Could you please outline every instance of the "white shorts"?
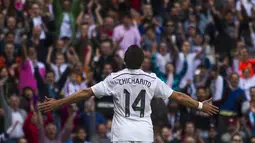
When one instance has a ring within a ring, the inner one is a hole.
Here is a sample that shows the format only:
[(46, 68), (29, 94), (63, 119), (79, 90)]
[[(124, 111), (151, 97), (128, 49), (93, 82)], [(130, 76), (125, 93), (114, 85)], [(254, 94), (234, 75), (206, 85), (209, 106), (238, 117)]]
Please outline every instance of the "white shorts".
[(149, 142), (145, 141), (146, 142), (140, 141), (116, 141), (111, 143), (151, 143), (153, 142)]

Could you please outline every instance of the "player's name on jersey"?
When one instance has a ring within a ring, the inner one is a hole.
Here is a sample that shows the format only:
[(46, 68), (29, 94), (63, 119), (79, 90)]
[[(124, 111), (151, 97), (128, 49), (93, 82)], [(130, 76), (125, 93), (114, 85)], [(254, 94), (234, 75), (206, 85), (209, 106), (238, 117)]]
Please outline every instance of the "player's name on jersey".
[(139, 84), (149, 87), (151, 86), (151, 82), (150, 82), (147, 80), (140, 78), (120, 78), (122, 79), (117, 79), (115, 80), (115, 84), (123, 85), (126, 84)]

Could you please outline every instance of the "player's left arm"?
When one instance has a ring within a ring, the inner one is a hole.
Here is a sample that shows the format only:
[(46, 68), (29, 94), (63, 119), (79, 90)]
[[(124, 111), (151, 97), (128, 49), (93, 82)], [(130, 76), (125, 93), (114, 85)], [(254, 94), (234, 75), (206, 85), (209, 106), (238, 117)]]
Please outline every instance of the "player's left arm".
[(114, 89), (114, 83), (110, 74), (104, 81), (100, 81), (102, 82), (96, 84), (90, 88), (86, 88), (79, 91), (65, 98), (59, 100), (46, 98), (47, 101), (43, 103), (38, 105), (38, 109), (43, 112), (53, 111), (64, 105), (78, 102), (86, 99), (92, 96), (97, 96), (95, 97), (100, 98), (104, 96), (109, 96), (113, 95)]
[(207, 100), (203, 102), (200, 102), (193, 99), (189, 96), (183, 93), (179, 92), (173, 91), (170, 97), (169, 98), (169, 99), (177, 101), (178, 103), (182, 105), (187, 107), (192, 108), (198, 109), (204, 112), (210, 114), (208, 115), (213, 115), (218, 113), (219, 109), (219, 108), (215, 106), (211, 103), (211, 99)]
[(165, 99), (169, 98), (170, 100), (174, 100), (178, 102), (178, 103), (187, 107), (192, 108), (198, 109), (202, 111), (211, 115), (215, 114), (219, 111), (218, 107), (215, 106), (211, 104), (211, 99), (207, 100), (203, 102), (199, 102), (193, 99), (189, 96), (183, 93), (174, 91), (171, 88), (158, 78), (156, 78), (156, 86), (154, 95), (163, 99)]
[(91, 88), (85, 88), (87, 89), (83, 89), (65, 98), (57, 100), (52, 98), (47, 98), (46, 96), (46, 99), (47, 101), (43, 103), (39, 104), (38, 105), (38, 109), (43, 112), (53, 111), (66, 104), (70, 104), (75, 103), (79, 101), (84, 100), (92, 96), (94, 96), (94, 94)]

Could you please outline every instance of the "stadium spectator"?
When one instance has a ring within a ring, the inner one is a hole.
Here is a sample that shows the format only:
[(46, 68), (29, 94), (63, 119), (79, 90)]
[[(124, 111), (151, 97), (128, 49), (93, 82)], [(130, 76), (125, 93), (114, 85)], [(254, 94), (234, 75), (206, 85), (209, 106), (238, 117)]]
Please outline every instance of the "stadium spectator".
[(123, 24), (119, 25), (118, 26), (114, 28), (113, 35), (113, 40), (116, 45), (116, 46), (120, 47), (120, 52), (119, 50), (120, 57), (124, 58), (124, 54), (128, 47), (133, 44), (137, 44), (140, 45), (140, 43), (141, 37), (139, 31), (135, 28), (137, 27), (132, 26), (131, 19), (129, 18), (131, 18), (129, 13), (125, 14), (124, 14), (122, 18), (123, 18)]
[(88, 37), (88, 29), (89, 27), (87, 23), (83, 23), (80, 27), (81, 35), (75, 42), (74, 40), (75, 44), (75, 47), (76, 51), (78, 54), (80, 61), (83, 63), (84, 67), (84, 68), (88, 68), (91, 63), (92, 55), (92, 49), (91, 44), (92, 44)]
[(109, 139), (111, 138), (111, 134), (112, 122), (109, 118), (106, 123), (106, 128), (107, 132), (106, 135)]
[(88, 134), (90, 136), (94, 135), (95, 129), (100, 124), (106, 124), (106, 122), (103, 115), (95, 111), (95, 106), (94, 99), (92, 98), (87, 101), (84, 102), (84, 106), (83, 111), (79, 116), (80, 123), (81, 123)]
[(66, 64), (65, 63), (64, 55), (59, 53), (57, 54), (56, 55), (55, 64), (53, 63), (51, 63), (51, 57), (53, 50), (52, 46), (51, 48), (50, 46), (49, 51), (47, 58), (47, 64), (50, 65), (52, 71), (54, 71), (55, 79), (55, 81), (58, 81), (63, 73), (66, 69), (69, 66)]
[[(237, 74), (233, 73), (230, 76), (229, 84), (228, 87), (225, 88), (225, 93), (226, 93), (222, 99), (221, 105), (220, 108), (220, 115), (225, 116), (240, 116), (242, 113), (243, 115), (242, 107), (244, 102), (245, 103), (247, 101), (246, 98), (244, 91), (240, 88), (238, 84), (239, 84), (239, 77)], [(226, 115), (227, 114), (229, 115)]]
[(36, 106), (37, 105), (38, 97), (39, 96), (35, 95), (34, 90), (29, 87), (25, 87), (24, 89), (23, 87), (23, 91), (20, 103), (21, 108), (24, 109), (25, 109), (26, 112), (29, 112), (30, 110), (30, 105)]
[(255, 141), (255, 140), (254, 136), (250, 138), (250, 143), (254, 143)]
[(208, 133), (208, 139), (206, 140), (205, 141), (209, 143), (215, 143), (220, 142), (219, 138), (219, 134), (218, 136), (217, 133), (216, 128), (214, 124), (210, 124), (210, 127)]
[[(23, 126), (24, 133), (28, 143), (39, 143), (39, 135), (40, 137), (38, 130), (38, 117), (37, 113), (34, 108), (34, 105), (30, 105), (30, 110), (26, 119)], [(47, 120), (44, 121), (45, 124), (46, 122), (46, 124), (54, 121), (54, 120), (51, 114), (49, 113), (45, 114), (47, 115)]]
[[(22, 48), (23, 54), (22, 61), (20, 69), (20, 74), (19, 78), (20, 78), (19, 86), (20, 92), (22, 91), (24, 87), (30, 87), (35, 91), (37, 91), (37, 87), (36, 80), (33, 75), (34, 73), (34, 67), (38, 67), (40, 73), (43, 78), (45, 74), (45, 68), (44, 64), (38, 61), (37, 58), (37, 52), (35, 48), (36, 47), (32, 47), (28, 48), (24, 45), (23, 46), (23, 50)], [(24, 43), (26, 43), (27, 37), (25, 36), (23, 37)]]
[(80, 2), (80, 0), (75, 0), (73, 1), (67, 0), (63, 1), (55, 1), (54, 0), (53, 5), (55, 9), (56, 23), (57, 31), (57, 35), (61, 38), (66, 37), (71, 38), (71, 39), (75, 37), (76, 19), (79, 13), (80, 7), (79, 8)]
[(67, 80), (63, 90), (64, 90), (64, 93), (65, 97), (66, 97), (74, 93), (75, 92), (87, 87), (86, 82), (84, 81), (78, 81), (78, 73), (75, 71), (71, 71), (69, 75), (69, 78)]
[(187, 122), (184, 127), (184, 133), (182, 137), (182, 139), (184, 142), (188, 142), (186, 140), (190, 137), (192, 137), (195, 141), (200, 143), (204, 141), (203, 140), (201, 136), (200, 137), (198, 133), (197, 135), (197, 132), (195, 126), (192, 122)]
[(214, 66), (214, 68), (213, 66), (210, 74), (211, 78), (210, 91), (211, 89), (212, 99), (214, 103), (215, 101), (218, 105), (217, 101), (218, 103), (222, 98), (224, 90), (224, 80), (222, 76), (220, 75), (219, 74), (219, 70), (217, 66)]
[(240, 88), (244, 90), (245, 91), (246, 99), (249, 100), (251, 99), (250, 90), (251, 87), (255, 86), (255, 78), (254, 74), (253, 76), (251, 76), (249, 68), (247, 68), (243, 70), (243, 78), (240, 78), (240, 80), (239, 84)]
[(82, 128), (78, 128), (76, 132), (76, 134), (73, 140), (72, 139), (72, 143), (91, 143), (86, 141), (87, 135), (86, 131)]
[(46, 143), (44, 142), (51, 143), (57, 143), (66, 142), (69, 138), (73, 129), (73, 120), (74, 116), (73, 114), (69, 115), (68, 119), (65, 125), (62, 130), (61, 130), (59, 134), (57, 134), (57, 130), (56, 126), (52, 123), (49, 123), (44, 126), (43, 124), (42, 117), (41, 113), (39, 113), (38, 118), (39, 121), (38, 122), (39, 141), (41, 143)]
[(189, 136), (184, 139), (184, 143), (196, 143), (195, 139), (191, 136)]
[(172, 132), (171, 128), (167, 127), (163, 127), (162, 130), (162, 135), (164, 142), (171, 143), (179, 143), (181, 142), (177, 139), (175, 139), (172, 133)]
[(0, 122), (1, 120), (0, 129), (0, 133), (3, 133), (5, 131), (4, 126), (4, 122), (5, 124), (4, 119), (4, 111), (1, 107), (0, 110)]
[(254, 59), (251, 59), (248, 52), (247, 48), (242, 48), (240, 51), (240, 57), (238, 69), (240, 76), (243, 77), (243, 71), (245, 68), (249, 68), (250, 74), (250, 76), (253, 76), (254, 74), (254, 68), (253, 70), (254, 62), (255, 62)]
[(17, 143), (28, 143), (27, 139), (25, 138), (20, 138)]
[(18, 140), (17, 139), (24, 136), (24, 131), (23, 133), (22, 127), (24, 123), (25, 119), (27, 115), (27, 114), (24, 110), (19, 108), (20, 104), (20, 100), (18, 96), (16, 95), (15, 94), (10, 97), (9, 106), (3, 94), (3, 87), (1, 87), (1, 97), (0, 95), (1, 105), (2, 105), (5, 112), (6, 113), (7, 113), (5, 117), (4, 115), (5, 127), (6, 131), (10, 126), (14, 126), (17, 122), (17, 124), (14, 130), (14, 131), (11, 132), (9, 136), (10, 136), (10, 138), (9, 142), (14, 142), (14, 143)]
[(244, 142), (241, 135), (239, 134), (235, 134), (232, 136), (231, 143), (243, 143)]
[(63, 128), (68, 120), (68, 117), (71, 116), (72, 113), (74, 117), (73, 121), (74, 131), (78, 128), (79, 122), (79, 117), (78, 108), (76, 104), (71, 104), (73, 105), (67, 105), (60, 109), (62, 110), (58, 111), (60, 112), (61, 124), (61, 128)]
[[(200, 136), (203, 138), (208, 138), (208, 133), (210, 125), (212, 121), (212, 120), (209, 115), (209, 114), (202, 113), (201, 111), (192, 111), (195, 112), (191, 114), (193, 115), (192, 118), (193, 122), (195, 123), (195, 127), (200, 130)], [(198, 101), (202, 101), (207, 100), (209, 96), (208, 95), (207, 89), (203, 87), (201, 87), (197, 89), (197, 97)]]
[(95, 137), (91, 139), (93, 143), (94, 142), (98, 142), (109, 143), (112, 142), (110, 140), (106, 135), (106, 128), (105, 124), (98, 124), (97, 131), (97, 133)]

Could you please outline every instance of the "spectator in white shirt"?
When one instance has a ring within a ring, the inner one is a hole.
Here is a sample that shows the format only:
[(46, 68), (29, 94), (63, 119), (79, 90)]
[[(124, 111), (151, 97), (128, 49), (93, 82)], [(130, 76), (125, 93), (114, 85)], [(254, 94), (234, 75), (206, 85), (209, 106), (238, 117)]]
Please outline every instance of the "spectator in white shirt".
[(74, 93), (82, 89), (87, 88), (86, 82), (84, 81), (78, 82), (77, 73), (78, 72), (72, 71), (69, 76), (69, 78), (65, 85), (64, 89), (64, 93), (65, 97), (69, 96)]
[(159, 70), (163, 73), (165, 74), (166, 70), (165, 71), (166, 64), (172, 62), (171, 56), (169, 52), (167, 50), (167, 46), (165, 42), (161, 42), (160, 45), (158, 54), (157, 52), (156, 55), (157, 67), (159, 67)]
[(249, 17), (252, 15), (252, 9), (255, 4), (255, 0), (238, 0), (236, 4), (236, 9), (240, 14), (241, 12), (241, 10), (242, 4), (244, 8), (245, 8), (246, 12)]
[(33, 16), (32, 21), (33, 27), (40, 27), (41, 29), (40, 40), (42, 40), (46, 39), (46, 35), (45, 30), (46, 32), (46, 26), (44, 22), (43, 21), (43, 17), (41, 15), (42, 11), (41, 13), (41, 9), (39, 5), (40, 4), (34, 3), (32, 6), (32, 11), (33, 13), (32, 18)]
[(50, 62), (51, 58), (51, 57), (53, 50), (52, 46), (51, 48), (50, 46), (47, 58), (47, 64), (50, 65), (51, 69), (54, 71), (55, 77), (55, 81), (58, 81), (60, 78), (62, 74), (66, 69), (69, 66), (65, 63), (65, 59), (63, 54), (61, 53), (57, 53), (55, 59), (55, 64)]
[(222, 99), (223, 91), (224, 80), (222, 76), (220, 75), (219, 74), (219, 70), (217, 66), (215, 66), (212, 68), (211, 75), (211, 79), (212, 79), (210, 87), (212, 95), (212, 100), (213, 102), (217, 102), (221, 100)]
[(189, 53), (191, 47), (189, 42), (187, 41), (186, 40), (183, 44), (182, 48), (182, 52), (179, 53), (176, 65), (176, 73), (179, 74), (183, 68), (184, 64), (184, 61), (187, 60), (188, 66), (187, 70), (185, 74), (180, 83), (180, 88), (184, 88), (187, 85), (188, 81), (193, 81), (193, 76), (195, 72), (196, 67), (195, 66), (195, 59), (198, 53), (192, 52), (194, 53)]
[(17, 139), (20, 138), (24, 136), (23, 128), (23, 124), (25, 120), (27, 115), (25, 111), (24, 110), (19, 108), (20, 104), (20, 100), (18, 96), (14, 95), (13, 94), (10, 98), (9, 106), (7, 103), (5, 98), (3, 94), (3, 90), (1, 87), (1, 90), (0, 101), (6, 114), (4, 117), (5, 117), (5, 128), (7, 129), (11, 126), (15, 125), (15, 129), (9, 134), (10, 139), (8, 142), (12, 143), (16, 143)]
[(255, 86), (255, 76), (253, 76), (255, 75), (251, 76), (249, 68), (247, 68), (243, 70), (243, 76), (245, 77), (241, 78), (240, 77), (239, 84), (240, 88), (244, 90), (246, 95), (246, 99), (250, 101), (251, 98), (250, 93), (250, 88)]

